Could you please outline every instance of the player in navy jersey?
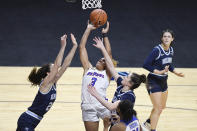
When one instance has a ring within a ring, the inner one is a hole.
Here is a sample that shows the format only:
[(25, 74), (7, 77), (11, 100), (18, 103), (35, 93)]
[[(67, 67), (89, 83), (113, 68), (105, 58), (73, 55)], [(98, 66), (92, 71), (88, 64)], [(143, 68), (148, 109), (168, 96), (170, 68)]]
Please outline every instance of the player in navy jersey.
[(93, 45), (102, 51), (102, 52), (106, 61), (106, 65), (117, 83), (117, 88), (113, 98), (112, 103), (107, 101), (100, 95), (99, 94), (95, 88), (91, 85), (88, 86), (89, 92), (101, 103), (110, 110), (113, 111), (115, 111), (119, 103), (124, 100), (130, 100), (134, 105), (135, 101), (135, 97), (136, 98), (134, 93), (133, 90), (139, 87), (141, 83), (145, 83), (146, 81), (146, 77), (144, 74), (140, 75), (139, 75), (135, 73), (130, 74), (124, 77), (122, 77), (117, 73), (111, 60), (109, 55), (104, 47), (103, 43), (101, 39), (95, 37), (94, 40), (97, 43)]
[(48, 112), (52, 106), (56, 98), (56, 84), (57, 82), (61, 77), (67, 68), (70, 64), (74, 55), (78, 45), (77, 44), (76, 40), (73, 34), (71, 34), (71, 38), (73, 45), (73, 46), (66, 58), (64, 60), (63, 64), (61, 65), (66, 45), (67, 36), (66, 34), (61, 37), (61, 47), (59, 52), (54, 63), (55, 64), (47, 64), (38, 69), (34, 67), (29, 75), (28, 79), (34, 87), (35, 86), (39, 85), (39, 89), (37, 94), (32, 104), (28, 109), (26, 112), (22, 113), (22, 114), (19, 118), (17, 124), (17, 131), (33, 131), (42, 119), (44, 115), (44, 114)]
[(144, 124), (149, 130), (154, 131), (156, 130), (156, 128), (160, 115), (162, 111), (166, 106), (167, 97), (168, 93), (168, 84), (167, 86), (168, 71), (169, 71), (180, 77), (182, 77), (185, 75), (182, 73), (178, 73), (175, 69), (172, 63), (172, 58), (174, 54), (174, 50), (171, 46), (171, 44), (174, 39), (174, 32), (168, 29), (162, 32), (161, 42), (158, 46), (154, 47), (152, 51), (145, 61), (143, 67), (144, 68), (150, 72), (147, 78), (148, 81), (147, 86), (147, 90), (150, 96), (151, 101), (153, 105), (153, 108), (151, 112), (150, 117)]

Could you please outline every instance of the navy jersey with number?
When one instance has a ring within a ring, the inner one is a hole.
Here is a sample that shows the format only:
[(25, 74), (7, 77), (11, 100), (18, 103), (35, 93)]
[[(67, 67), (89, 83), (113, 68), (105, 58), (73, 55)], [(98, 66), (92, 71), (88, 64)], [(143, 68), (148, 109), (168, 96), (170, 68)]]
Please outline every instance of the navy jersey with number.
[(155, 74), (153, 73), (154, 69), (160, 70), (164, 70), (165, 68), (165, 66), (169, 65), (169, 71), (173, 72), (174, 68), (174, 66), (172, 64), (172, 58), (174, 54), (173, 48), (171, 46), (166, 52), (163, 48), (161, 44), (153, 48), (152, 52), (150, 54), (145, 61), (143, 67), (144, 68), (149, 71), (150, 71), (150, 75), (156, 75), (157, 77), (161, 77), (166, 76), (167, 78), (167, 74), (161, 75)]
[(114, 96), (112, 100), (113, 103), (119, 100), (122, 100), (120, 101), (125, 100), (127, 100), (125, 99), (130, 100), (134, 105), (135, 101), (135, 97), (136, 99), (134, 92), (131, 90), (130, 90), (126, 92), (122, 92), (122, 90), (123, 86), (121, 82), (123, 80), (120, 76), (117, 80), (117, 88), (115, 92)]
[(46, 93), (41, 93), (40, 90), (38, 92), (32, 104), (28, 109), (30, 111), (42, 117), (43, 117), (43, 116), (51, 107), (56, 99), (56, 84), (55, 84), (51, 86), (50, 90)]

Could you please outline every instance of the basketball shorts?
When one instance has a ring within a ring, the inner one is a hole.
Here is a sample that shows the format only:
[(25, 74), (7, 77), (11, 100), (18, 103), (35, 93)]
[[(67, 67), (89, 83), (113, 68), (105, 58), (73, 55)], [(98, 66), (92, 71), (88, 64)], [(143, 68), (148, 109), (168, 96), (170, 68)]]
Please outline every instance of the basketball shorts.
[(83, 121), (89, 121), (94, 122), (99, 121), (99, 118), (103, 119), (108, 116), (108, 117), (112, 115), (111, 114), (109, 110), (105, 107), (99, 104), (100, 105), (88, 104), (81, 104), (82, 116)]
[(151, 75), (149, 74), (147, 78), (148, 80), (147, 86), (147, 90), (149, 94), (159, 92), (163, 92), (167, 91), (168, 87), (167, 82), (167, 77), (159, 78), (157, 76)]
[(22, 113), (18, 120), (17, 125), (17, 130), (15, 131), (34, 131), (34, 130), (39, 123), (41, 121), (31, 116), (24, 112), (25, 113)]

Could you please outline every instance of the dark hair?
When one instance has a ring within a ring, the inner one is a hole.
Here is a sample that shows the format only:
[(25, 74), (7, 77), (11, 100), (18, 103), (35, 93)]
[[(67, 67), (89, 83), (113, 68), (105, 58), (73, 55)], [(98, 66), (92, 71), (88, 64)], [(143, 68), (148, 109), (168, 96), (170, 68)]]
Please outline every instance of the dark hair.
[(41, 82), (41, 80), (47, 76), (47, 72), (50, 72), (50, 64), (45, 64), (47, 65), (43, 65), (41, 68), (37, 69), (37, 67), (34, 67), (28, 77), (28, 79), (31, 83), (33, 86), (39, 85)]
[(132, 87), (132, 89), (135, 89), (139, 87), (141, 83), (145, 83), (146, 81), (146, 75), (143, 74), (141, 75), (134, 73), (132, 73), (131, 78), (131, 84), (133, 84)]
[(118, 105), (117, 110), (118, 108), (123, 118), (121, 118), (127, 122), (131, 120), (132, 120), (134, 114), (134, 116), (137, 116), (137, 114), (135, 110), (133, 109), (134, 105), (130, 100), (125, 100), (121, 101)]
[(172, 36), (173, 39), (175, 36), (174, 32), (172, 30), (168, 29), (167, 29), (162, 31), (162, 34), (161, 39), (163, 37), (164, 33), (169, 32)]

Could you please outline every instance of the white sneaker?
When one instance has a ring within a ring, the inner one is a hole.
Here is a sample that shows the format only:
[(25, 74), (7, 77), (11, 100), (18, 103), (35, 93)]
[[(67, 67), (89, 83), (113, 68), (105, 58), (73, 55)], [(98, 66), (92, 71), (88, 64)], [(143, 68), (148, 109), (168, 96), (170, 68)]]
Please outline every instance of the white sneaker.
[(142, 130), (143, 131), (151, 131), (151, 125), (149, 123), (145, 122), (141, 124)]

